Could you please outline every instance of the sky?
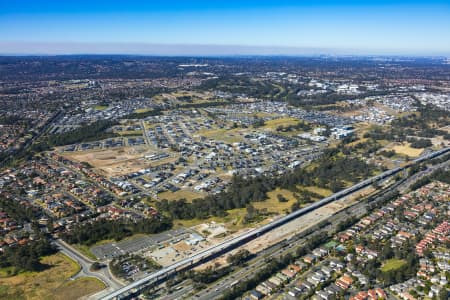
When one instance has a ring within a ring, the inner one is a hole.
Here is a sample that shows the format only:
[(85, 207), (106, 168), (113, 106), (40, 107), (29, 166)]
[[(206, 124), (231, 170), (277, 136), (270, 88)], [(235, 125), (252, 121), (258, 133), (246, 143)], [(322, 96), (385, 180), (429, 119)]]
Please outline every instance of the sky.
[(308, 1), (270, 0), (248, 1), (196, 0), (172, 1), (148, 0), (144, 1), (128, 0), (53, 1), (35, 0), (0, 0), (0, 54), (143, 54), (166, 55), (195, 55), (284, 54), (288, 55), (315, 54), (387, 54), (410, 55), (450, 55), (450, 1), (382, 1), (315, 0)]

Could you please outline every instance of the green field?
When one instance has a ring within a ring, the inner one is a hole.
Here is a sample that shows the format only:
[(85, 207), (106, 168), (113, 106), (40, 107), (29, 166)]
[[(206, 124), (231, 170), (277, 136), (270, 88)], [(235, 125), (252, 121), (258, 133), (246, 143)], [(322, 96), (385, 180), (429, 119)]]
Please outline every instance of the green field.
[(139, 109), (137, 109), (136, 108), (135, 113), (144, 113), (150, 111), (150, 109), (148, 108), (143, 108)]
[(104, 105), (97, 105), (93, 108), (96, 110), (100, 110), (98, 111), (103, 110), (104, 110), (108, 108), (110, 106)]
[(381, 267), (381, 271), (386, 272), (387, 272), (399, 269), (400, 268), (405, 265), (406, 265), (406, 261), (401, 259), (390, 259), (386, 261), (385, 262)]
[(97, 292), (105, 288), (105, 284), (96, 278), (90, 277), (84, 277), (73, 281), (69, 281), (65, 283), (54, 291), (55, 299), (62, 299), (66, 300), (73, 299), (79, 299), (83, 296), (92, 294)]
[(228, 215), (224, 217), (212, 217), (205, 219), (180, 220), (175, 220), (174, 223), (176, 227), (190, 227), (198, 225), (204, 223), (209, 223), (213, 221), (217, 223), (222, 223), (226, 224), (227, 228), (232, 231), (239, 230), (248, 227), (248, 224), (243, 224), (242, 221), (246, 214), (246, 208), (236, 209), (228, 210), (227, 213)]
[(315, 186), (298, 186), (299, 188), (303, 188), (309, 191), (317, 194), (322, 196), (323, 197), (327, 197), (331, 195), (332, 193), (332, 191), (328, 189), (322, 188)]
[(410, 145), (410, 143), (400, 143), (402, 144), (395, 145), (391, 148), (398, 154), (405, 155), (409, 157), (418, 157), (422, 153), (424, 149), (422, 148), (416, 149), (418, 148), (412, 148)]
[(213, 129), (211, 130), (201, 130), (197, 132), (197, 134), (211, 139), (223, 141), (228, 143), (241, 142), (243, 139), (239, 129), (233, 129), (229, 130), (225, 129)]
[(186, 199), (187, 202), (192, 202), (192, 200), (202, 198), (205, 196), (201, 193), (196, 192), (188, 190), (181, 189), (175, 192), (168, 191), (158, 194), (159, 199), (165, 199), (170, 201), (182, 199)]
[[(74, 280), (69, 279), (74, 275), (79, 272), (80, 267), (76, 262), (61, 253), (59, 253), (42, 258), (41, 262), (49, 267), (40, 272), (22, 272), (13, 276), (9, 276), (0, 278), (0, 299), (55, 299), (74, 300), (84, 296), (104, 289), (104, 284), (94, 278), (82, 278)], [(7, 270), (1, 269), (1, 275), (7, 274)]]
[[(287, 210), (289, 212), (293, 204), (297, 201), (291, 191), (284, 189), (280, 189), (278, 188), (274, 190), (267, 193), (268, 200), (262, 201), (251, 203), (255, 208), (260, 210), (265, 209), (269, 212), (280, 214), (286, 213)], [(288, 200), (287, 202), (281, 202), (277, 199), (279, 194)]]
[(266, 129), (275, 130), (280, 126), (287, 126), (294, 125), (298, 124), (299, 120), (294, 118), (286, 117), (288, 118), (282, 118), (270, 120), (265, 122), (265, 125), (262, 127)]

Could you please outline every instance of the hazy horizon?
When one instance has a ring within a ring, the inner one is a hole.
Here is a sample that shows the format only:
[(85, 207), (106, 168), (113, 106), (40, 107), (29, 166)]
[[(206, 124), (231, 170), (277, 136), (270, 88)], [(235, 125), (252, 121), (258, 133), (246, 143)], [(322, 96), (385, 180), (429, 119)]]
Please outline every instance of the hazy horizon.
[(111, 54), (212, 56), (217, 55), (315, 55), (319, 54), (340, 55), (389, 55), (450, 56), (450, 2), (433, 0), (427, 1), (381, 0), (377, 1), (335, 0), (313, 0), (294, 1), (290, 0), (208, 1), (204, 0), (182, 1), (144, 1), (132, 0), (64, 1), (44, 0), (28, 1), (0, 1), (0, 54), (7, 55)]
[(322, 55), (339, 56), (403, 56), (432, 57), (441, 56), (446, 57), (450, 56), (450, 52), (437, 52), (409, 51), (397, 49), (343, 49), (294, 47), (272, 46), (230, 45), (184, 44), (118, 43), (55, 43), (7, 42), (0, 42), (0, 56), (34, 56), (83, 55), (125, 55), (148, 56), (318, 56)]

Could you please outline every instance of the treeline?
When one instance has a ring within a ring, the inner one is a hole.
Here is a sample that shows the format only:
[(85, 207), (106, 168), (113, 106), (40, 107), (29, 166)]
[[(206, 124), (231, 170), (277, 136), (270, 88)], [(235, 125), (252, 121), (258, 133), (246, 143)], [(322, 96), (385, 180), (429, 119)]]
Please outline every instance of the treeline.
[(396, 155), (396, 154), (395, 150), (383, 150), (377, 153), (388, 158), (390, 158)]
[(168, 213), (172, 218), (179, 219), (192, 219), (197, 218), (202, 219), (212, 216), (225, 216), (227, 210), (246, 207), (249, 203), (266, 200), (267, 196), (266, 193), (278, 187), (288, 189), (296, 192), (300, 192), (296, 185), (313, 186), (329, 189), (336, 192), (344, 188), (347, 182), (356, 182), (371, 175), (376, 167), (367, 164), (360, 159), (343, 156), (337, 149), (331, 149), (325, 151), (322, 157), (316, 161), (316, 166), (310, 170), (306, 168), (299, 168), (275, 178), (268, 176), (260, 176), (246, 179), (240, 176), (234, 176), (227, 190), (221, 193), (214, 195), (210, 195), (200, 199), (195, 199), (190, 203), (183, 199), (172, 201), (162, 200), (157, 203), (158, 210)]
[(428, 139), (416, 139), (412, 138), (407, 140), (412, 148), (418, 148), (416, 149), (424, 148), (432, 146), (432, 142)]
[(25, 156), (29, 156), (31, 154), (49, 150), (50, 149), (55, 146), (59, 146), (83, 142), (94, 141), (101, 139), (104, 139), (116, 136), (114, 133), (105, 131), (109, 128), (115, 125), (117, 125), (117, 121), (105, 120), (101, 120), (91, 124), (83, 126), (71, 131), (59, 134), (52, 134), (45, 137), (33, 144), (30, 148), (28, 152)]
[[(367, 157), (376, 152), (383, 147), (382, 146), (382, 145), (375, 140), (373, 139), (368, 139), (362, 142), (356, 143), (352, 145), (346, 145), (346, 146), (342, 148), (342, 152), (346, 155), (349, 155), (356, 152), (360, 152), (362, 156)], [(348, 137), (343, 140), (343, 142), (348, 142), (348, 144), (358, 141), (356, 137)], [(395, 150), (394, 153), (395, 155)]]
[(375, 127), (364, 135), (365, 138), (372, 138), (376, 140), (384, 140), (402, 142), (407, 140), (409, 136), (416, 136), (430, 138), (440, 135), (445, 136), (443, 137), (448, 139), (449, 135), (445, 130), (440, 130), (433, 127), (442, 127), (450, 125), (450, 117), (447, 111), (443, 110), (431, 105), (419, 105), (418, 113), (411, 114), (394, 120), (391, 123), (389, 127), (383, 128), (379, 126)]
[(122, 220), (98, 220), (93, 222), (76, 225), (73, 229), (68, 232), (63, 234), (62, 238), (69, 243), (74, 244), (91, 245), (101, 240), (108, 239), (120, 240), (128, 236), (138, 233), (152, 234), (161, 232), (170, 229), (172, 226), (172, 222), (169, 218), (161, 217), (162, 218), (147, 219), (143, 219), (135, 222)]
[(436, 124), (437, 127), (447, 126), (450, 119), (447, 111), (430, 104), (424, 105), (419, 104), (418, 109), (418, 114), (413, 114), (402, 117), (397, 119), (392, 122), (395, 125), (401, 126), (407, 128), (426, 129), (430, 129), (429, 124), (432, 123)]
[(281, 125), (276, 128), (276, 131), (280, 132), (289, 132), (295, 130), (297, 130), (308, 131), (312, 129), (312, 126), (306, 122), (300, 121), (296, 124), (294, 125), (287, 125), (285, 126)]
[(297, 185), (312, 186), (316, 186), (329, 189), (335, 192), (339, 191), (345, 187), (345, 182), (356, 182), (373, 174), (375, 168), (373, 165), (369, 165), (361, 159), (344, 156), (336, 149), (327, 149), (321, 157), (315, 162), (316, 166), (310, 170), (303, 168), (296, 169), (280, 177), (277, 185), (282, 188), (291, 189), (295, 188)]
[(445, 183), (450, 184), (450, 170), (448, 170), (438, 169), (428, 176), (424, 177), (425, 178), (420, 179), (410, 186), (411, 190), (414, 190), (419, 188), (435, 180), (437, 180)]
[(157, 116), (162, 114), (162, 109), (158, 108), (155, 108), (150, 110), (142, 112), (136, 112), (131, 114), (125, 115), (127, 116), (122, 117), (122, 119), (141, 119), (152, 116)]
[(450, 153), (448, 153), (444, 155), (433, 159), (430, 161), (429, 162), (430, 164), (435, 165), (445, 162), (450, 159)]
[(183, 109), (194, 108), (202, 108), (219, 106), (228, 105), (237, 103), (238, 102), (230, 101), (212, 101), (208, 102), (194, 103), (181, 104), (177, 104), (176, 103), (175, 108)]
[(214, 268), (210, 266), (205, 269), (201, 271), (191, 271), (187, 273), (187, 277), (191, 279), (194, 283), (194, 287), (197, 289), (202, 289), (207, 284), (213, 283), (224, 276), (228, 275), (233, 269), (231, 266), (227, 267), (219, 268)]
[(8, 247), (6, 248), (4, 253), (0, 257), (0, 267), (14, 267), (14, 272), (16, 273), (23, 270), (28, 271), (39, 271), (44, 269), (46, 267), (40, 261), (40, 257), (52, 254), (57, 252), (57, 249), (44, 237), (43, 237), (36, 241), (32, 241), (25, 245)]
[(146, 87), (142, 88), (140, 87), (128, 88), (124, 88), (121, 87), (113, 89), (107, 89), (102, 91), (102, 98), (115, 101), (120, 101), (124, 99), (140, 98), (144, 97), (145, 98), (151, 98), (159, 94), (170, 91), (168, 88), (160, 87)]
[(226, 191), (216, 195), (210, 195), (200, 199), (195, 199), (190, 203), (183, 199), (172, 201), (163, 200), (158, 202), (157, 206), (159, 210), (169, 213), (173, 218), (180, 219), (191, 219), (196, 218), (203, 219), (211, 216), (225, 216), (227, 210), (246, 207), (247, 203), (265, 200), (267, 192), (275, 188), (275, 184), (274, 180), (267, 177), (260, 176), (260, 177), (245, 179), (239, 176), (234, 176), (230, 185)]
[(207, 80), (203, 82), (198, 88), (200, 90), (217, 90), (230, 93), (237, 94), (244, 94), (250, 97), (254, 97), (260, 99), (274, 99), (278, 98), (281, 91), (280, 87), (267, 82), (256, 80), (251, 79), (253, 78), (238, 76), (240, 77), (228, 76), (223, 76), (225, 77)]
[(362, 94), (355, 95), (351, 95), (341, 94), (333, 92), (329, 92), (324, 94), (320, 94), (308, 96), (299, 96), (296, 94), (290, 94), (287, 98), (288, 104), (295, 106), (305, 106), (307, 107), (321, 105), (327, 105), (334, 104), (340, 101), (357, 99), (361, 99), (366, 97), (386, 95), (388, 93), (383, 91), (383, 92), (374, 91), (372, 92), (366, 92)]
[(68, 132), (60, 134), (51, 135), (47, 138), (46, 142), (51, 146), (58, 146), (76, 143), (82, 142), (93, 141), (108, 138), (114, 135), (111, 133), (105, 131), (112, 126), (119, 124), (115, 121), (107, 120), (101, 120), (90, 124), (89, 124)]

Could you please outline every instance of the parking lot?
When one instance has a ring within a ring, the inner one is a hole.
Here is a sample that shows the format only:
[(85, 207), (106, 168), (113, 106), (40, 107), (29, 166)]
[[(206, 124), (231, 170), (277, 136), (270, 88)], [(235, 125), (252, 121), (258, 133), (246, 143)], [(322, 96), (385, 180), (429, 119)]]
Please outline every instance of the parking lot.
[(100, 259), (111, 259), (127, 253), (134, 253), (146, 250), (153, 248), (158, 248), (164, 244), (174, 242), (181, 239), (190, 234), (188, 230), (182, 228), (168, 231), (160, 234), (149, 236), (145, 236), (128, 239), (120, 242), (114, 243), (115, 242), (92, 247), (91, 251), (96, 257)]

